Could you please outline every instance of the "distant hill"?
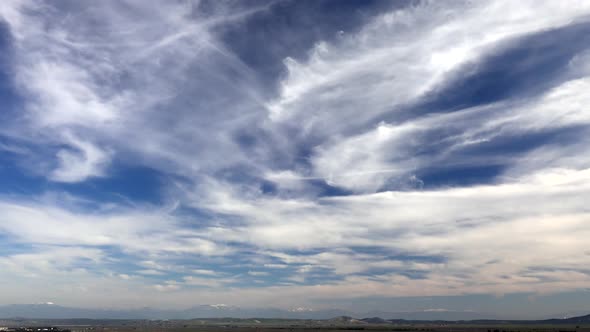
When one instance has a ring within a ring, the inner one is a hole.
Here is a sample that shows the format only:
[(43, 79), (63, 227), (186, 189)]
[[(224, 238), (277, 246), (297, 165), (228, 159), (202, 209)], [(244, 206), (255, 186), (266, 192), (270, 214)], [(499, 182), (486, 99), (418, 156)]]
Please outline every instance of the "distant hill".
[(372, 317), (370, 318), (364, 318), (360, 320), (364, 322), (366, 323), (373, 324), (384, 324), (388, 323), (388, 321), (379, 317)]
[(551, 323), (564, 323), (579, 324), (590, 323), (590, 314), (588, 315), (574, 317), (562, 319), (553, 319), (545, 320), (546, 322)]
[(54, 304), (13, 304), (0, 306), (0, 318), (23, 318), (54, 319), (176, 319), (211, 318), (264, 318), (287, 319), (327, 319), (337, 316), (351, 315), (350, 312), (335, 309), (314, 311), (306, 310), (285, 310), (274, 308), (244, 308), (219, 304), (205, 305), (200, 305), (181, 310), (165, 310), (150, 308), (124, 309), (95, 309), (66, 307)]
[(490, 319), (464, 320), (416, 320), (394, 319), (387, 320), (387, 322), (394, 324), (428, 323), (464, 324), (487, 325), (519, 324), (528, 325), (526, 324), (549, 325), (554, 325), (567, 324), (571, 325), (576, 324), (590, 324), (590, 315), (558, 319), (532, 320), (512, 320)]
[(448, 321), (465, 320), (490, 319), (499, 319), (503, 318), (491, 314), (471, 311), (457, 311), (437, 309), (430, 309), (428, 310), (420, 311), (400, 312), (372, 311), (362, 315), (361, 317), (374, 317), (386, 319), (421, 320), (444, 320)]
[(430, 310), (411, 312), (398, 312), (376, 311), (365, 313), (355, 313), (337, 309), (321, 310), (313, 310), (305, 308), (297, 308), (290, 310), (286, 310), (275, 308), (245, 308), (220, 304), (200, 305), (181, 310), (165, 310), (150, 308), (124, 309), (100, 309), (74, 308), (48, 303), (44, 304), (24, 304), (0, 305), (0, 319), (18, 318), (31, 319), (128, 319), (132, 320), (175, 319), (182, 320), (212, 318), (226, 318), (245, 319), (249, 318), (297, 320), (321, 320), (329, 324), (399, 324), (415, 322), (439, 321), (460, 323), (497, 324), (501, 322), (514, 323), (579, 324), (590, 323), (590, 315), (578, 316), (564, 319), (530, 320), (504, 320), (481, 313), (460, 311)]
[(352, 317), (348, 316), (339, 316), (327, 320), (325, 321), (336, 324), (361, 324), (366, 323), (362, 320), (356, 319)]

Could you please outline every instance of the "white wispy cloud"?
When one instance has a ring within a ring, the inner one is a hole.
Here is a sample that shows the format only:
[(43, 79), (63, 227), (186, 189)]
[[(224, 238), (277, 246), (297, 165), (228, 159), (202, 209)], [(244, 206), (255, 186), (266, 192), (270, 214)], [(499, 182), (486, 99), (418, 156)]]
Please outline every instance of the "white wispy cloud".
[(115, 246), (120, 247), (123, 251), (155, 253), (162, 252), (182, 252), (206, 255), (219, 255), (227, 253), (230, 249), (198, 236), (196, 231), (181, 226), (181, 221), (157, 210), (141, 212), (133, 210), (129, 211), (117, 211), (110, 214), (99, 213), (95, 214), (72, 210), (67, 207), (61, 207), (51, 204), (46, 206), (43, 202), (31, 203), (26, 203), (11, 201), (1, 201), (0, 205), (3, 211), (0, 226), (3, 233), (11, 236), (13, 241), (27, 243), (50, 245), (69, 244), (67, 245)]
[[(8, 24), (14, 40), (15, 64), (15, 82), (27, 98), (26, 108), (14, 122), (4, 125), (13, 136), (49, 146), (64, 145), (81, 153), (60, 149), (56, 153), (57, 167), (47, 171), (49, 179), (67, 182), (82, 181), (89, 177), (103, 175), (112, 158), (110, 151), (133, 155), (155, 166), (189, 174), (206, 165), (217, 165), (228, 157), (215, 156), (221, 149), (238, 158), (240, 154), (231, 141), (231, 128), (225, 127), (228, 133), (219, 133), (219, 125), (240, 126), (249, 118), (238, 116), (248, 104), (257, 104), (251, 71), (217, 41), (210, 29), (241, 20), (268, 7), (219, 11), (219, 17), (198, 16), (198, 4), (148, 4), (132, 1), (125, 3), (108, 2), (93, 4), (89, 10), (81, 4), (73, 4), (68, 8), (58, 8), (58, 4), (35, 1), (16, 1), (3, 4), (1, 15)], [(242, 106), (228, 107), (227, 94), (241, 101)], [(239, 73), (240, 80), (228, 80), (225, 74), (230, 71)], [(194, 108), (194, 98), (202, 100), (200, 107)], [(202, 156), (197, 160), (186, 156), (196, 154)], [(203, 123), (206, 117), (218, 123)], [(69, 10), (78, 15), (66, 15)], [(95, 19), (97, 25), (87, 24)]]
[(101, 149), (97, 146), (81, 140), (66, 134), (65, 140), (76, 150), (68, 149), (63, 149), (58, 152), (56, 156), (59, 162), (58, 166), (50, 173), (50, 178), (55, 181), (66, 182), (77, 182), (82, 181), (91, 176), (100, 176), (104, 174), (104, 170), (105, 164), (108, 164), (110, 160), (110, 153)]
[[(287, 59), (289, 75), (283, 82), (280, 98), (269, 104), (270, 116), (275, 122), (294, 121), (300, 123), (302, 132), (328, 138), (316, 148), (316, 156), (312, 159), (315, 174), (341, 186), (359, 190), (376, 190), (389, 179), (405, 175), (418, 167), (414, 150), (400, 148), (398, 144), (410, 145), (417, 140), (416, 135), (404, 135), (387, 145), (388, 135), (412, 128), (418, 130), (416, 123), (386, 124), (371, 128), (371, 123), (385, 114), (395, 114), (398, 109), (416, 102), (427, 93), (442, 86), (459, 74), (457, 71), (469, 63), (475, 63), (491, 53), (505, 48), (510, 41), (527, 34), (564, 26), (584, 17), (589, 10), (586, 4), (574, 1), (567, 4), (518, 2), (499, 1), (486, 4), (471, 4), (459, 10), (430, 3), (385, 14), (377, 18), (359, 32), (335, 44), (320, 43), (313, 49), (305, 63)], [(455, 124), (440, 121), (440, 127)], [(470, 131), (471, 121), (462, 129)], [(484, 125), (483, 119), (478, 119), (478, 125)], [(363, 133), (351, 138), (350, 133)], [(544, 117), (552, 113), (544, 109)], [(358, 176), (338, 176), (352, 173)], [(528, 125), (516, 121), (515, 125)], [(577, 107), (574, 112), (582, 114)], [(543, 15), (550, 12), (556, 15)]]

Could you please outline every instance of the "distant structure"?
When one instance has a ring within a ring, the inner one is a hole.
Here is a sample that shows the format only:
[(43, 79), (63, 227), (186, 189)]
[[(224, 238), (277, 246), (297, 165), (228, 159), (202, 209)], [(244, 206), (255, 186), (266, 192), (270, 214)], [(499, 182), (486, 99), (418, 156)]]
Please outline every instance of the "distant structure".
[(58, 327), (45, 327), (38, 326), (34, 327), (0, 327), (0, 331), (9, 332), (71, 332), (70, 330), (66, 329), (62, 329)]

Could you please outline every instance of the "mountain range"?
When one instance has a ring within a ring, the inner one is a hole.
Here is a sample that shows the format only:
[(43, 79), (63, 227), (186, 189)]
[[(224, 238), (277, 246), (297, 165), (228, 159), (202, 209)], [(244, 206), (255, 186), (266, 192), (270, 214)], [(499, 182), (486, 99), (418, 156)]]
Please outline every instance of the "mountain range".
[[(49, 303), (41, 304), (22, 304), (0, 305), (0, 318), (73, 319), (87, 318), (92, 319), (182, 319), (205, 318), (255, 318), (294, 319), (304, 319), (321, 320), (336, 319), (347, 320), (368, 323), (384, 323), (398, 321), (423, 321), (427, 320), (434, 321), (438, 320), (451, 321), (480, 321), (491, 320), (495, 321), (504, 319), (507, 317), (497, 317), (487, 314), (468, 311), (451, 311), (440, 309), (433, 309), (421, 311), (403, 312), (374, 311), (368, 312), (353, 312), (337, 309), (314, 310), (306, 308), (296, 308), (289, 310), (274, 308), (243, 308), (221, 304), (199, 305), (187, 309), (173, 310), (166, 310), (150, 308), (126, 309), (96, 309), (68, 307)], [(573, 323), (576, 318), (578, 323), (590, 322), (590, 315), (568, 318)], [(374, 318), (355, 319), (350, 317), (372, 317)], [(565, 319), (554, 319), (547, 322), (557, 321), (561, 322)]]

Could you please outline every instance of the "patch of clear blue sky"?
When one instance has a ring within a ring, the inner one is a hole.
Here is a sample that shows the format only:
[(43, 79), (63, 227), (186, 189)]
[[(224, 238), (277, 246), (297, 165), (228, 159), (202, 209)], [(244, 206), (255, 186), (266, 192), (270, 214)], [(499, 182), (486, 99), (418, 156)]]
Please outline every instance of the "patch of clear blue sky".
[(126, 203), (162, 203), (161, 193), (162, 185), (161, 178), (166, 176), (160, 172), (150, 168), (116, 164), (110, 167), (108, 176), (91, 178), (83, 182), (69, 183), (60, 183), (51, 181), (43, 176), (27, 171), (27, 165), (29, 161), (23, 162), (16, 153), (4, 152), (0, 154), (0, 180), (3, 184), (0, 188), (0, 194), (11, 195), (20, 195), (38, 196), (46, 192), (63, 192), (72, 194), (78, 197), (87, 199), (98, 204), (111, 202)]

